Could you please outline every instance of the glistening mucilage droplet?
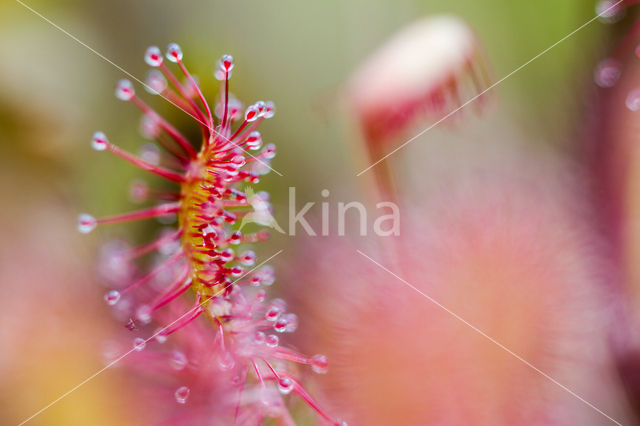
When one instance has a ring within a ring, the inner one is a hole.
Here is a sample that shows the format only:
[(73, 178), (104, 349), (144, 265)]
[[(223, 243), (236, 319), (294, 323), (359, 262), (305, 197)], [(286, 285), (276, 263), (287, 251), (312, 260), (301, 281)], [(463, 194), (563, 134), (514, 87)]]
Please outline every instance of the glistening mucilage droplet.
[(181, 386), (175, 391), (174, 396), (176, 401), (180, 404), (184, 404), (186, 403), (190, 393), (190, 389), (189, 388), (185, 386)]

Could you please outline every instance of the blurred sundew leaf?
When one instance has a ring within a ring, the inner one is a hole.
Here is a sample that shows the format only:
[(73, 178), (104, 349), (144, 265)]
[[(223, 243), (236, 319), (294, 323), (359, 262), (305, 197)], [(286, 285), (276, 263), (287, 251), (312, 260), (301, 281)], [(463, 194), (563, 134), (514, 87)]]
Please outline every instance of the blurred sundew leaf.
[[(480, 2), (469, 0), (460, 0), (446, 4), (433, 0), (420, 0), (420, 10), (426, 13), (443, 12), (453, 12), (468, 20), (478, 32), (486, 47), (496, 78), (501, 78), (595, 17), (596, 1), (568, 0), (560, 2), (553, 0), (543, 0), (535, 2), (511, 2), (500, 0), (491, 0)], [(582, 97), (575, 94), (587, 90), (591, 85), (592, 68), (599, 59), (599, 52), (592, 47), (599, 44), (608, 27), (598, 20), (591, 23), (562, 42), (494, 89), (508, 105), (518, 122), (530, 132), (541, 133), (547, 137), (566, 131), (566, 127), (577, 114), (582, 111)], [(542, 122), (548, 123), (542, 129), (538, 124)]]

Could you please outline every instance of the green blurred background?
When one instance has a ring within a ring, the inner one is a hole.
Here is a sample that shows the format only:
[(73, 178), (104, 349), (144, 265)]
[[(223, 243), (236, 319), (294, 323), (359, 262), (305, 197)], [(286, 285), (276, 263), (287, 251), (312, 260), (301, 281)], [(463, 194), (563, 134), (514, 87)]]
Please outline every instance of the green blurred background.
[[(102, 216), (136, 208), (127, 197), (129, 182), (144, 174), (121, 161), (91, 150), (88, 141), (95, 130), (104, 130), (112, 141), (136, 153), (141, 143), (138, 111), (112, 96), (116, 81), (127, 76), (19, 3), (3, 0), (0, 4), (0, 196), (2, 201), (0, 239), (0, 424), (13, 424), (27, 417), (103, 366), (99, 346), (115, 326), (102, 302), (103, 288), (96, 282), (93, 264), (97, 245), (111, 235), (133, 235), (130, 240), (144, 240), (149, 227), (132, 226), (109, 227), (87, 238), (75, 234), (76, 213), (86, 211)], [(28, 6), (142, 80), (147, 68), (141, 57), (149, 44), (163, 47), (174, 40), (182, 46), (188, 66), (199, 78), (210, 99), (218, 86), (210, 71), (222, 53), (231, 53), (236, 61), (231, 91), (246, 103), (269, 98), (278, 106), (275, 118), (261, 127), (266, 141), (277, 143), (278, 154), (272, 165), (285, 176), (267, 175), (260, 187), (269, 190), (276, 207), (286, 205), (287, 188), (295, 185), (300, 202), (317, 198), (323, 187), (342, 199), (359, 199), (366, 180), (354, 175), (367, 165), (353, 121), (343, 97), (345, 83), (353, 69), (388, 36), (407, 23), (429, 14), (453, 13), (468, 21), (483, 43), (494, 79), (499, 79), (595, 16), (593, 0), (456, 0), (190, 1), (162, 1), (26, 0)], [(512, 123), (533, 143), (568, 146), (592, 92), (592, 70), (609, 46), (606, 26), (597, 20), (501, 84), (491, 96), (503, 122)], [(99, 376), (33, 420), (34, 424), (139, 424), (136, 397), (125, 392), (117, 369)], [(158, 98), (145, 98), (181, 128), (197, 130), (190, 118)], [(429, 144), (431, 136), (453, 131), (436, 129), (408, 146), (404, 155), (420, 155), (420, 144)], [(279, 237), (270, 243), (274, 248), (295, 246), (295, 238)], [(277, 263), (286, 266), (286, 252)]]

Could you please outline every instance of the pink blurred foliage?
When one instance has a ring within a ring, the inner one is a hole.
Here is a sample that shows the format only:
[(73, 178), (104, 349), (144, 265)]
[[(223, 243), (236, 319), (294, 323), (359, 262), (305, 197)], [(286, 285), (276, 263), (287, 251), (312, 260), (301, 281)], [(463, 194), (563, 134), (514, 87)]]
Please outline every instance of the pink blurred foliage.
[[(391, 424), (526, 424), (549, 425), (596, 424), (633, 421), (632, 411), (620, 375), (619, 343), (632, 326), (624, 307), (618, 244), (609, 221), (620, 208), (620, 171), (607, 165), (610, 157), (627, 159), (626, 155), (606, 150), (599, 139), (596, 173), (581, 153), (586, 145), (576, 145), (577, 151), (562, 152), (510, 142), (503, 127), (487, 128), (493, 137), (481, 137), (481, 147), (465, 142), (462, 147), (442, 146), (427, 149), (429, 160), (408, 162), (405, 153), (392, 150), (402, 145), (401, 135), (413, 131), (416, 122), (436, 119), (429, 99), (416, 109), (416, 98), (400, 96), (393, 104), (373, 94), (414, 82), (418, 94), (424, 85), (430, 93), (437, 89), (416, 77), (436, 70), (455, 79), (465, 75), (465, 61), (438, 61), (437, 48), (426, 49), (424, 55), (435, 52), (429, 60), (409, 62), (409, 70), (385, 62), (410, 45), (415, 53), (434, 40), (411, 30), (383, 47), (354, 76), (352, 104), (369, 152), (395, 155), (372, 168), (379, 194), (397, 199), (403, 211), (401, 237), (369, 238), (358, 241), (335, 238), (305, 242), (292, 277), (303, 272), (312, 278), (286, 290), (305, 313), (299, 345), (325, 345), (333, 367), (330, 375), (317, 381), (325, 402), (343, 413), (350, 424), (384, 425)], [(370, 111), (381, 111), (388, 118), (405, 107), (412, 109), (411, 120), (394, 120), (399, 127), (380, 133), (381, 120), (370, 120)], [(610, 60), (596, 70), (596, 81), (607, 83), (612, 77)], [(413, 173), (400, 173), (405, 164), (423, 166)], [(594, 190), (593, 182), (607, 185), (602, 194)], [(474, 45), (474, 37), (460, 37), (465, 46)], [(601, 208), (602, 195), (613, 202)], [(420, 184), (406, 182), (413, 174)], [(441, 36), (452, 28), (438, 27)], [(451, 85), (443, 78), (443, 90)], [(358, 102), (366, 94), (369, 103)]]
[[(606, 259), (605, 243), (592, 228), (594, 219), (585, 213), (590, 202), (580, 181), (580, 170), (550, 155), (511, 153), (503, 146), (498, 157), (481, 156), (441, 174), (424, 173), (422, 177), (440, 182), (436, 189), (420, 195), (421, 203), (404, 207), (402, 237), (371, 239), (360, 245), (340, 238), (306, 245), (298, 262), (310, 278), (288, 288), (289, 296), (305, 314), (299, 344), (325, 346), (332, 363), (332, 372), (319, 383), (325, 399), (353, 425), (484, 424), (604, 424), (608, 419), (474, 330), (471, 325), (618, 420), (628, 415), (608, 348), (608, 331), (611, 324), (611, 300), (604, 284), (613, 276), (612, 265)], [(355, 251), (364, 253), (419, 290), (424, 296)]]
[(640, 51), (638, 44), (640, 33), (640, 20), (632, 16), (628, 22), (615, 23), (626, 13), (631, 14), (637, 11), (636, 0), (623, 2), (611, 21), (621, 30), (622, 36), (612, 41), (614, 47), (595, 70), (595, 81), (600, 87), (588, 111), (588, 124), (582, 130), (584, 144), (580, 147), (590, 174), (600, 232), (605, 235), (610, 243), (611, 258), (615, 264), (616, 278), (607, 283), (607, 289), (616, 299), (615, 326), (612, 331), (612, 346), (622, 381), (636, 415), (640, 416), (640, 337), (638, 333), (640, 301), (640, 229), (637, 218), (640, 213), (640, 151), (638, 147), (638, 111), (640, 107)]

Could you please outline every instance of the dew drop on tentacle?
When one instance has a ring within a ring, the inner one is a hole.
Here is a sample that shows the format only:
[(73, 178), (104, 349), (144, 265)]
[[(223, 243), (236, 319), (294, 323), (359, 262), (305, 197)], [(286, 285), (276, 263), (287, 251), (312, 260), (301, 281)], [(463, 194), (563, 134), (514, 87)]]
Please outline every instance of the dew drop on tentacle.
[(144, 304), (140, 306), (139, 306), (136, 311), (136, 318), (141, 322), (144, 324), (148, 324), (151, 320), (151, 307), (148, 305)]
[(276, 321), (279, 317), (281, 313), (281, 308), (278, 306), (271, 306), (265, 313), (265, 314), (264, 318), (268, 321)]
[(290, 393), (293, 389), (294, 387), (294, 383), (290, 378), (286, 377), (282, 377), (278, 379), (278, 388), (281, 393), (285, 395)]
[(226, 54), (221, 57), (221, 58), (219, 62), (219, 68), (224, 72), (228, 73), (233, 69), (234, 65), (234, 58), (230, 55)]
[(265, 108), (263, 112), (263, 117), (266, 119), (272, 118), (275, 114), (275, 104), (271, 101), (266, 101), (265, 104)]
[(107, 304), (111, 306), (115, 305), (120, 299), (121, 295), (117, 290), (112, 290), (105, 294), (104, 299)]
[(328, 361), (326, 356), (321, 354), (316, 354), (311, 358), (310, 362), (312, 370), (316, 373), (321, 374), (326, 374), (328, 371)]
[(598, 64), (596, 69), (594, 77), (597, 85), (603, 88), (609, 88), (614, 86), (617, 82), (620, 76), (621, 72), (620, 66), (617, 61), (611, 59), (607, 59)]
[(267, 159), (272, 159), (275, 157), (276, 153), (276, 148), (274, 144), (267, 144), (262, 152), (262, 155)]
[(288, 313), (284, 316), (287, 322), (285, 332), (292, 333), (296, 331), (298, 326), (298, 318), (296, 314), (292, 313)]
[(146, 50), (144, 59), (147, 64), (152, 67), (157, 67), (161, 66), (163, 62), (163, 58), (161, 50), (156, 46), (151, 46)]
[(97, 224), (97, 220), (92, 216), (88, 214), (85, 213), (78, 215), (78, 221), (77, 228), (79, 232), (85, 234), (90, 232), (96, 228)]
[(242, 236), (241, 232), (240, 231), (236, 231), (230, 235), (228, 239), (228, 243), (235, 245), (239, 244), (241, 242)]
[(140, 149), (140, 153), (139, 157), (145, 162), (155, 166), (159, 166), (161, 159), (161, 154), (160, 150), (157, 146), (152, 143), (144, 143)]
[(272, 285), (275, 281), (275, 272), (273, 268), (269, 265), (264, 265), (259, 269), (255, 272), (254, 277), (258, 279), (260, 284), (267, 286)]
[(139, 180), (135, 180), (130, 184), (129, 195), (130, 199), (135, 203), (141, 203), (147, 200), (149, 196), (149, 188), (145, 181)]
[(244, 270), (242, 267), (238, 266), (235, 266), (231, 268), (230, 267), (229, 271), (232, 277), (237, 278), (242, 276), (244, 272)]
[(266, 105), (264, 101), (258, 101), (254, 104), (257, 109), (258, 113), (258, 117), (262, 117), (264, 114), (266, 107)]
[(246, 162), (246, 160), (244, 156), (242, 155), (235, 155), (230, 161), (231, 164), (237, 169), (243, 166)]
[(628, 95), (625, 101), (626, 107), (631, 111), (635, 112), (639, 110), (640, 110), (640, 89), (633, 89)]
[(161, 72), (157, 70), (152, 70), (148, 72), (145, 85), (145, 88), (150, 94), (157, 95), (163, 92), (168, 86), (167, 80)]
[(265, 337), (265, 343), (268, 347), (273, 348), (277, 347), (279, 343), (279, 339), (278, 336), (271, 334), (270, 334)]
[(123, 101), (130, 101), (135, 95), (135, 91), (133, 85), (130, 80), (126, 79), (121, 79), (117, 84), (115, 94), (117, 98)]
[(234, 250), (230, 248), (227, 248), (220, 253), (220, 258), (223, 263), (230, 262), (234, 257)]
[(133, 344), (133, 348), (137, 351), (142, 351), (146, 346), (146, 340), (142, 338), (138, 337), (134, 339)]
[(216, 229), (213, 225), (209, 224), (203, 230), (202, 228), (201, 234), (203, 241), (204, 246), (210, 248), (215, 248), (217, 245), (216, 240), (218, 235), (217, 234)]
[(246, 143), (248, 149), (253, 150), (258, 150), (262, 145), (262, 139), (261, 135), (259, 131), (252, 131), (247, 138)]
[(190, 393), (190, 389), (189, 388), (185, 386), (181, 386), (175, 391), (174, 396), (176, 401), (180, 404), (184, 404), (186, 403)]
[(161, 328), (154, 330), (154, 337), (155, 341), (161, 344), (166, 342), (168, 338), (167, 335), (166, 335), (162, 333), (163, 329)]
[(259, 116), (259, 111), (258, 107), (254, 104), (255, 105), (251, 105), (246, 109), (245, 114), (245, 121), (250, 122), (252, 122), (256, 120)]
[(624, 15), (625, 10), (619, 6), (620, 0), (600, 0), (596, 5), (595, 10), (598, 17), (602, 22), (607, 23), (614, 23), (620, 20)]
[(283, 333), (286, 331), (288, 323), (287, 319), (283, 317), (277, 319), (274, 323), (273, 328), (276, 332)]
[[(226, 78), (224, 71), (222, 71), (219, 67), (214, 70), (213, 74), (216, 79), (220, 81), (224, 81)], [(229, 75), (230, 77), (230, 74)]]
[(255, 252), (251, 250), (246, 250), (248, 251), (243, 252), (239, 257), (242, 264), (246, 266), (252, 266), (254, 265), (257, 258), (256, 254)]
[(183, 56), (182, 50), (181, 49), (179, 45), (175, 43), (170, 43), (167, 48), (166, 54), (166, 58), (170, 61), (176, 63), (182, 60)]
[(99, 151), (103, 151), (107, 149), (108, 147), (108, 140), (106, 136), (103, 132), (99, 131), (98, 131), (94, 133), (91, 141), (91, 145), (94, 150)]
[(254, 338), (253, 339), (254, 343), (259, 344), (264, 344), (265, 342), (266, 336), (264, 332), (260, 331), (256, 331), (254, 334)]
[(142, 137), (149, 140), (153, 140), (157, 139), (160, 135), (162, 130), (159, 122), (157, 118), (152, 114), (146, 114), (141, 117), (139, 130)]
[(174, 370), (179, 371), (183, 370), (187, 366), (188, 362), (187, 356), (182, 352), (178, 350), (173, 350), (170, 360), (170, 365)]

